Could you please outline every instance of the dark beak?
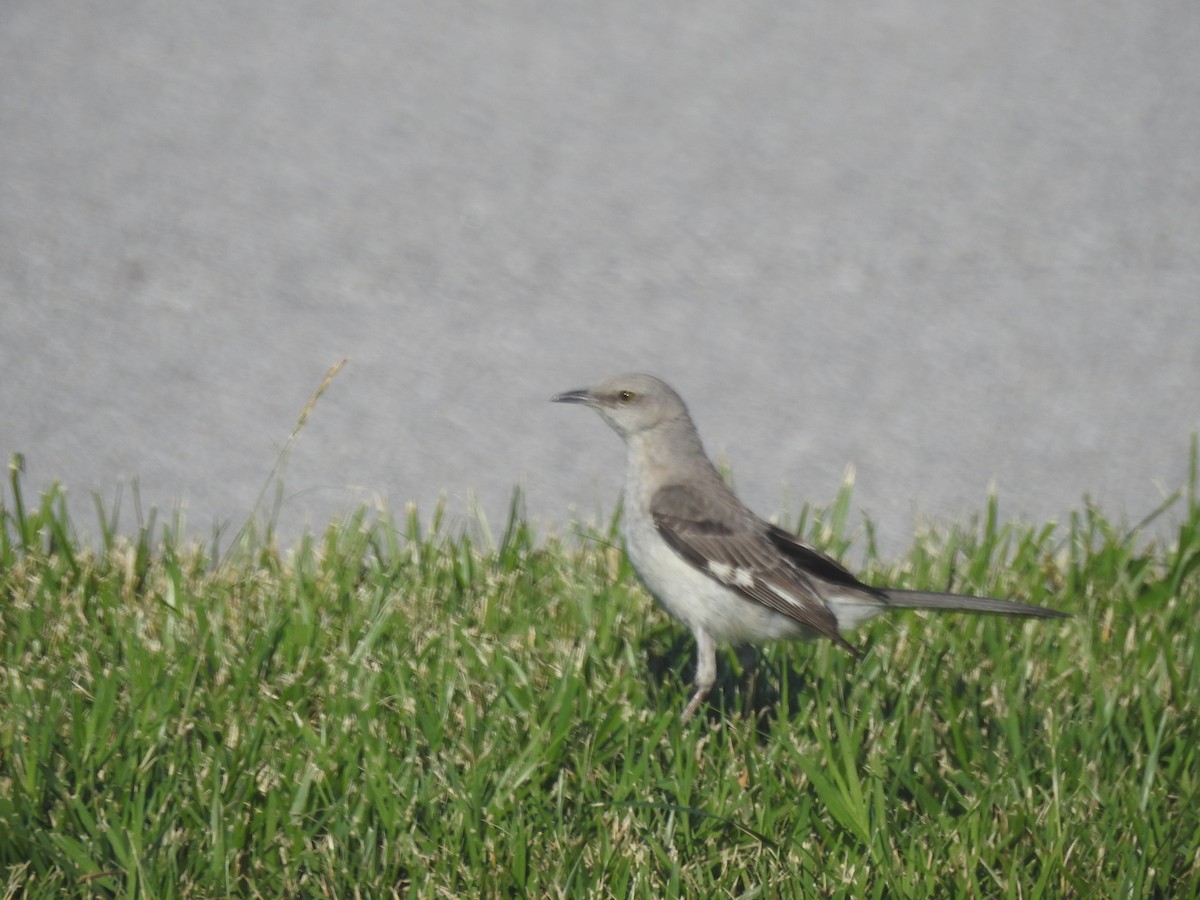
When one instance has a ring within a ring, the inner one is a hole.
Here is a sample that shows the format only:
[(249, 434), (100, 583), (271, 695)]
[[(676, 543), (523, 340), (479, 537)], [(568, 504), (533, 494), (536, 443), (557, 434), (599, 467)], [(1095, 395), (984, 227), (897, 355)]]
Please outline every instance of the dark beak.
[(590, 403), (592, 398), (589, 389), (578, 389), (558, 394), (551, 398), (551, 402), (576, 403)]

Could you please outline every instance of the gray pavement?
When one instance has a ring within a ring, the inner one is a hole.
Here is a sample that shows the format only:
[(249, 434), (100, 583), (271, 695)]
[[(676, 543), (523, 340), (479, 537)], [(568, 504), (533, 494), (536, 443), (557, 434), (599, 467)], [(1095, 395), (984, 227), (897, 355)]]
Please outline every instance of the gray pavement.
[(1188, 440), (1200, 425), (1200, 7), (1192, 0), (849, 4), (676, 2), (419, 4), (381, 0), (176, 3), (6, 0), (0, 17), (0, 454), (25, 453), (31, 488), (62, 479), (85, 530), (92, 528), (91, 491), (110, 497), (136, 476), (145, 504), (184, 505), (195, 533), (243, 521), (298, 413), (330, 364), (350, 358), (304, 429), (286, 470), (285, 537), (367, 500), (430, 510), (440, 495), (458, 520), (474, 495), (492, 520), (501, 519), (512, 486), (523, 484), (530, 513), (548, 529), (612, 511), (622, 470), (621, 444), (599, 423), (547, 398), (623, 370), (652, 370), (683, 392), (712, 453), (730, 464), (742, 496), (765, 516), (832, 499), (847, 465), (857, 468), (856, 507), (876, 520), (886, 548), (903, 548), (922, 521), (956, 521), (980, 510), (994, 482), (1004, 517), (1061, 518), (1089, 493), (1114, 514), (1137, 519), (1186, 479)]

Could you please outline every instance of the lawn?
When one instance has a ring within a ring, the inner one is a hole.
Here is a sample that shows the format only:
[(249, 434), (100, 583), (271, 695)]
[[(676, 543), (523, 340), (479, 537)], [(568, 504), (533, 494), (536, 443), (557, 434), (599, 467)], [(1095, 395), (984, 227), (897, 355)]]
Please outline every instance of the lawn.
[(1024, 621), (907, 612), (869, 624), (853, 640), (869, 652), (860, 662), (826, 643), (768, 645), (752, 679), (727, 652), (711, 706), (686, 725), (679, 724), (692, 663), (691, 637), (651, 604), (622, 555), (614, 522), (538, 536), (525, 521), (518, 497), (504, 529), (449, 526), (439, 514), (362, 509), (289, 547), (277, 547), (268, 522), (197, 544), (149, 513), (128, 525), (97, 503), (97, 522), (72, 523), (61, 490), (25, 486), (14, 458), (0, 511), (0, 880), (3, 896), (254, 897), (520, 896), (1187, 897), (1200, 895), (1200, 511), (1195, 474), (1169, 511), (1182, 523), (1173, 540), (1155, 543), (1087, 506), (1062, 524), (998, 523), (994, 497), (975, 521), (920, 534), (902, 558), (879, 559), (869, 526), (852, 526), (850, 490), (788, 524), (855, 565), (870, 583), (1016, 597), (1073, 613), (1072, 620)]

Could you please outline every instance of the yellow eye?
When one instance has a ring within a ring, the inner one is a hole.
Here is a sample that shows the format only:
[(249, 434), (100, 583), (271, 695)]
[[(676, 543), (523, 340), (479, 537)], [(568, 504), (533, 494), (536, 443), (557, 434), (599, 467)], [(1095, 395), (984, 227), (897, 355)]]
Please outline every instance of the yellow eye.
[(619, 398), (621, 402), (626, 403), (632, 401), (636, 396), (633, 391), (623, 390), (619, 394)]

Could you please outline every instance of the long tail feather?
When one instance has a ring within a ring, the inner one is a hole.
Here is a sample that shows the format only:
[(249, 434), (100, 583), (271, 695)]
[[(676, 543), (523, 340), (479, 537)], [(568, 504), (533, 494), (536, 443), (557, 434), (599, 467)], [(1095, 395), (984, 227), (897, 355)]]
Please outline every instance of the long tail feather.
[(968, 612), (1044, 618), (1068, 618), (1069, 614), (1037, 605), (1002, 599), (943, 593), (888, 589), (884, 591), (887, 601), (894, 607), (903, 608)]

